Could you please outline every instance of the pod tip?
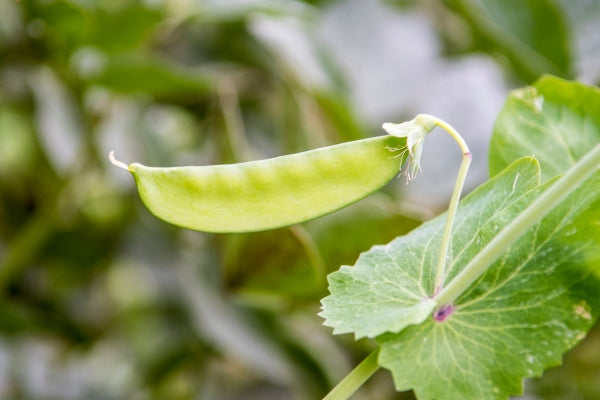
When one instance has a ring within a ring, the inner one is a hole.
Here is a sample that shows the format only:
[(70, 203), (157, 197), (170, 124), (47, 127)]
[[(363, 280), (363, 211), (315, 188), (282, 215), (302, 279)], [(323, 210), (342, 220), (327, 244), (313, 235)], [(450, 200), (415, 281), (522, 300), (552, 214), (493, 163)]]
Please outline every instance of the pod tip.
[(129, 170), (129, 166), (122, 162), (117, 160), (114, 156), (114, 150), (111, 150), (109, 153), (108, 157), (112, 164), (123, 169), (128, 170)]

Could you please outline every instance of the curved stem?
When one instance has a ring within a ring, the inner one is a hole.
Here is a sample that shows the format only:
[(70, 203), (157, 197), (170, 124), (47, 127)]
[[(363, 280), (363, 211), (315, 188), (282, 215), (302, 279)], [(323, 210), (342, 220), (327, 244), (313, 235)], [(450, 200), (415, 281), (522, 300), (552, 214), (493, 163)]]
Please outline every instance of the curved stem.
[(337, 384), (322, 400), (346, 400), (369, 378), (379, 369), (378, 359), (379, 349), (376, 349), (370, 354), (356, 367)]
[(434, 287), (434, 295), (438, 294), (443, 288), (444, 280), (453, 224), (455, 218), (458, 205), (466, 177), (472, 158), (471, 153), (466, 143), (460, 134), (450, 125), (444, 121), (431, 115), (423, 114), (423, 116), (433, 121), (435, 125), (440, 127), (447, 131), (459, 145), (462, 151), (463, 157), (457, 177), (449, 205), (446, 221), (441, 242), (436, 272)]
[(447, 131), (459, 145), (463, 154), (463, 158), (455, 184), (448, 210), (440, 248), (433, 291), (433, 296), (437, 295), (443, 288), (445, 277), (445, 272), (451, 238), (452, 228), (461, 194), (472, 157), (469, 149), (466, 143), (460, 134), (450, 125), (444, 121), (434, 116), (427, 114), (419, 114), (412, 120), (400, 124), (384, 123), (382, 127), (389, 134), (398, 137), (407, 137), (407, 148), (410, 154), (410, 163), (407, 169), (407, 175), (409, 180), (413, 178), (419, 168), (419, 163), (421, 155), (424, 138), (430, 132), (437, 126)]
[(325, 290), (327, 281), (326, 277), (327, 275), (327, 268), (320, 251), (315, 241), (302, 225), (291, 225), (289, 228), (294, 237), (296, 238), (304, 250), (313, 269), (316, 284), (319, 289)]
[(450, 283), (438, 294), (434, 298), (440, 305), (451, 304), (477, 279), (481, 276), (498, 257), (520, 238), (523, 234), (544, 217), (568, 195), (572, 192), (596, 171), (600, 168), (600, 144), (598, 144), (552, 185), (546, 190), (515, 219), (510, 223), (482, 249)]
[(471, 153), (465, 153), (463, 157), (452, 195), (447, 213), (447, 216), (441, 243), (436, 273), (434, 289), (436, 294), (440, 292), (443, 288), (446, 270), (446, 266), (447, 262), (453, 224), (467, 173), (471, 162)]
[(431, 115), (425, 114), (420, 114), (423, 116), (433, 121), (435, 125), (447, 131), (459, 145), (463, 154), (470, 153), (470, 151), (466, 143), (460, 134), (449, 124), (441, 119)]

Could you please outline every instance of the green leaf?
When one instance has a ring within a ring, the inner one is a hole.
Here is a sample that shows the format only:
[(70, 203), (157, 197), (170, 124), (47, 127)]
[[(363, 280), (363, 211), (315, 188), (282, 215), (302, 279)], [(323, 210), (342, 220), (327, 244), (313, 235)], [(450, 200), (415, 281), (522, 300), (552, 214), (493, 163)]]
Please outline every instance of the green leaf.
[(202, 71), (195, 70), (157, 57), (147, 56), (128, 56), (112, 57), (104, 67), (100, 75), (94, 78), (91, 82), (108, 87), (116, 91), (127, 93), (147, 93), (153, 96), (161, 98), (197, 99), (198, 96), (202, 96), (213, 92), (215, 85), (214, 81), (215, 76)]
[(471, 28), (473, 32), (473, 40), (479, 43), (480, 47), (493, 54), (501, 54), (504, 61), (509, 61), (516, 73), (525, 81), (529, 82), (544, 73), (551, 73), (563, 76), (570, 76), (571, 60), (569, 44), (569, 33), (564, 12), (551, 0), (534, 0), (530, 1), (518, 0), (448, 0), (447, 2), (465, 21)]
[[(354, 332), (357, 337), (376, 336), (381, 348), (379, 364), (391, 370), (398, 390), (414, 389), (419, 399), (453, 400), (502, 399), (521, 392), (522, 378), (539, 375), (546, 367), (559, 364), (563, 353), (584, 337), (599, 312), (598, 276), (591, 276), (589, 265), (600, 260), (599, 243), (600, 173), (597, 173), (504, 253), (476, 283), (458, 298), (450, 315), (440, 323), (432, 318), (433, 286), (437, 255), (445, 217), (441, 216), (384, 246), (377, 246), (361, 256), (354, 267), (343, 267), (329, 277), (331, 295), (323, 299), (323, 316), (336, 333)], [(457, 213), (446, 282), (450, 281), (502, 228), (518, 216), (544, 188), (539, 186), (539, 166), (535, 159), (525, 158), (514, 163), (463, 200)]]
[(316, 281), (317, 275), (304, 248), (292, 229), (287, 228), (266, 231), (225, 235), (222, 239), (223, 243), (223, 269), (224, 281), (229, 291), (246, 294), (258, 294), (264, 296), (268, 295), (274, 298), (281, 304), (282, 299), (297, 298), (314, 298), (318, 290), (323, 280)]
[(540, 161), (543, 181), (564, 172), (600, 140), (600, 89), (575, 82), (571, 82), (550, 76), (544, 76), (532, 86), (512, 91), (496, 121), (490, 147), (489, 165), (490, 175), (495, 175), (516, 159), (532, 154)]
[[(326, 265), (337, 269), (337, 266), (352, 263), (356, 260), (356, 254), (366, 251), (375, 243), (387, 243), (400, 234), (405, 234), (419, 225), (423, 221), (407, 216), (405, 211), (397, 207), (394, 199), (390, 199), (380, 191), (373, 194), (361, 201), (337, 212), (309, 221), (305, 225), (308, 232), (314, 237)], [(399, 178), (392, 181), (389, 185), (397, 185)]]
[(199, 4), (197, 11), (203, 17), (210, 20), (219, 20), (223, 21), (243, 19), (251, 16), (263, 14), (275, 16), (308, 16), (312, 15), (314, 11), (311, 6), (300, 1), (295, 0), (284, 2), (273, 0), (257, 0), (253, 1), (237, 0), (232, 0), (225, 2), (218, 0), (208, 0)]
[(159, 27), (161, 22), (165, 17), (166, 11), (159, 8), (150, 8), (133, 2), (109, 11), (102, 8), (88, 11), (86, 18), (86, 30), (81, 44), (95, 47), (109, 53), (128, 51), (141, 47), (147, 43), (149, 38)]
[(117, 52), (130, 51), (143, 46), (148, 39), (159, 26), (165, 15), (165, 11), (157, 7), (146, 7), (136, 2), (124, 2), (123, 6), (109, 7), (96, 6), (91, 5), (82, 7), (71, 1), (53, 1), (51, 2), (29, 2), (26, 6), (30, 8), (28, 17), (33, 21), (44, 21), (46, 30), (41, 38), (48, 42), (53, 59), (57, 51), (61, 56), (66, 57), (78, 48), (85, 46), (95, 48), (111, 54)]

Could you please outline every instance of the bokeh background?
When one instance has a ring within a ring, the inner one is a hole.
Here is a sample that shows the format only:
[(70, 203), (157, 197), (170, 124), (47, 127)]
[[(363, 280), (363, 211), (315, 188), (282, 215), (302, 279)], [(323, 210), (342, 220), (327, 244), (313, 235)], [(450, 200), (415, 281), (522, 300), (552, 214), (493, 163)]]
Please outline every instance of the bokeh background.
[[(141, 205), (130, 174), (109, 164), (106, 154), (114, 149), (119, 160), (159, 166), (228, 163), (264, 158), (382, 134), (381, 123), (406, 121), (418, 113), (431, 113), (448, 121), (463, 133), (475, 154), (468, 189), (486, 180), (487, 145), (496, 115), (510, 89), (528, 84), (544, 73), (600, 84), (600, 2), (596, 0), (352, 0), (344, 1), (238, 0), (0, 0), (0, 399), (93, 399), (318, 400), (374, 348), (371, 340), (354, 341), (351, 335), (333, 336), (318, 317), (319, 299), (327, 295), (325, 274), (355, 261), (359, 253), (404, 233), (445, 209), (461, 156), (457, 146), (441, 132), (433, 132), (425, 146), (421, 176), (408, 186), (402, 176), (371, 197), (329, 216), (297, 226), (263, 233), (218, 235), (183, 230), (158, 221)], [(579, 346), (565, 356), (565, 364), (527, 382), (525, 399), (600, 400), (600, 330), (597, 326)], [(353, 399), (413, 399), (412, 393), (395, 393), (388, 371), (379, 371)]]

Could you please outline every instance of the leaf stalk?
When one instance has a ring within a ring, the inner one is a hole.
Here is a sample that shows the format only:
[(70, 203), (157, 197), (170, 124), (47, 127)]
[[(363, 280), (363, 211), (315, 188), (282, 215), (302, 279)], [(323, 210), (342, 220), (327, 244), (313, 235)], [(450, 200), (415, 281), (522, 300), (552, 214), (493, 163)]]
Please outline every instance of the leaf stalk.
[(357, 366), (336, 385), (322, 400), (346, 400), (359, 388), (363, 385), (366, 380), (372, 376), (380, 367), (378, 362), (379, 348), (378, 348), (371, 353)]

